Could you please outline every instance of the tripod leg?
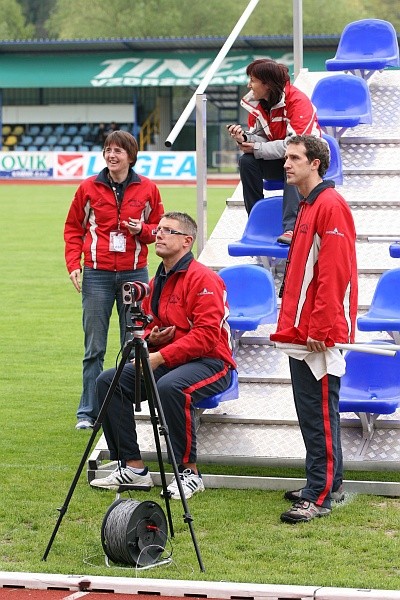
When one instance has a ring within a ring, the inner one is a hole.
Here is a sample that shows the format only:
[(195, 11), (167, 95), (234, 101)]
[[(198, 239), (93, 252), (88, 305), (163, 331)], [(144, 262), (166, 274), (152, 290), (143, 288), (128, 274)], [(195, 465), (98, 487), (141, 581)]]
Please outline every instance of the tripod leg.
[(80, 462), (76, 473), (74, 477), (62, 507), (58, 509), (60, 513), (46, 549), (42, 558), (43, 562), (46, 560), (65, 513), (66, 513), (71, 499), (84, 467), (97, 434), (100, 428), (116, 387), (118, 384), (122, 371), (129, 356), (133, 342), (128, 342), (123, 351), (121, 359), (106, 396), (96, 421), (93, 427), (93, 431), (91, 435), (86, 448)]
[[(203, 573), (205, 571), (193, 526), (193, 519), (190, 513), (181, 482), (177, 465), (169, 435), (168, 428), (158, 392), (153, 372), (150, 366), (147, 347), (142, 340), (141, 353), (141, 362), (143, 375), (150, 412), (152, 419), (158, 458), (159, 462), (164, 494), (169, 501), (166, 491), (165, 473), (162, 461), (161, 448), (159, 440), (158, 431), (164, 436), (168, 453), (176, 480), (184, 512), (184, 521), (188, 524), (200, 568)], [(169, 517), (169, 502), (167, 502), (167, 511)], [(159, 424), (159, 429), (157, 430), (156, 423), (157, 419)]]

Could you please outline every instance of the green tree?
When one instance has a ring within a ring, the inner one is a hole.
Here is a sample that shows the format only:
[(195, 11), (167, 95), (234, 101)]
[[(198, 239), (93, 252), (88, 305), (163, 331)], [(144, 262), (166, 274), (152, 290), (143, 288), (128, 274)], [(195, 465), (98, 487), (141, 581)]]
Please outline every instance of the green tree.
[(51, 11), (54, 7), (56, 3), (56, 0), (18, 0), (18, 1), (22, 8), (24, 16), (25, 16), (27, 23), (32, 24), (35, 28), (35, 38), (42, 38), (47, 36), (47, 32), (44, 27), (44, 23), (48, 18)]
[(16, 0), (0, 0), (0, 12), (1, 16), (0, 27), (0, 40), (7, 40), (28, 39), (33, 37), (35, 29), (32, 25), (27, 25), (21, 7)]
[(101, 0), (86, 0), (82, 4), (82, 0), (58, 0), (55, 7), (46, 23), (47, 32), (53, 37), (62, 39), (87, 38), (111, 38), (161, 36), (176, 35), (180, 15), (179, 2), (164, 0), (137, 0), (133, 2), (125, 0), (114, 0), (113, 4)]

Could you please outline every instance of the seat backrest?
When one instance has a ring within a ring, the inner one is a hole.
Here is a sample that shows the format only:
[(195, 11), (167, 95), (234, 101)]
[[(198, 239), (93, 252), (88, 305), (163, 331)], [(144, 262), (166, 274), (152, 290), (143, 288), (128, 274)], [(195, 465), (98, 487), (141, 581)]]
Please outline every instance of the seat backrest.
[(344, 116), (348, 115), (361, 116), (365, 119), (369, 114), (369, 119), (360, 121), (364, 123), (371, 123), (371, 115), (372, 111), (370, 93), (367, 83), (361, 78), (348, 75), (335, 75), (322, 78), (316, 84), (311, 97), (311, 101), (315, 106), (319, 117), (338, 115)]
[(394, 258), (400, 258), (400, 241), (398, 241), (391, 244), (390, 243), (389, 250), (390, 256)]
[(227, 298), (231, 317), (245, 316), (250, 317), (254, 315), (260, 316), (261, 315), (276, 317), (277, 305), (276, 293), (274, 281), (271, 272), (261, 266), (253, 265), (234, 265), (220, 269), (219, 274), (224, 281), (227, 289)]
[(400, 398), (400, 353), (397, 352), (394, 357), (359, 352), (351, 350), (345, 354), (346, 367), (346, 371), (341, 380), (341, 396), (347, 399), (367, 400), (375, 398), (378, 400)]
[(13, 146), (17, 143), (18, 139), (16, 135), (11, 134), (6, 137), (4, 144), (8, 146)]
[(324, 179), (329, 179), (340, 185), (343, 183), (343, 171), (341, 155), (340, 148), (339, 144), (335, 138), (323, 132), (322, 137), (328, 142), (330, 151), (330, 164), (328, 169), (325, 175), (324, 174)]
[(384, 316), (391, 319), (396, 318), (400, 321), (400, 268), (391, 269), (383, 273), (377, 283), (371, 303), (370, 310), (376, 314), (378, 312)]
[(53, 131), (53, 127), (50, 125), (44, 125), (41, 130), (41, 135), (46, 136), (44, 137), (51, 135)]
[(341, 36), (336, 54), (336, 58), (341, 59), (348, 59), (371, 58), (375, 57), (384, 58), (388, 58), (388, 65), (397, 66), (398, 64), (399, 49), (396, 31), (391, 23), (380, 19), (365, 19), (349, 23), (344, 29)]
[(282, 196), (273, 196), (273, 197), (262, 199), (256, 202), (251, 211), (246, 224), (241, 241), (258, 242), (276, 242), (276, 238), (282, 233), (282, 208), (283, 200)]
[(27, 133), (32, 136), (36, 136), (39, 135), (40, 131), (40, 126), (38, 125), (30, 125), (28, 129)]

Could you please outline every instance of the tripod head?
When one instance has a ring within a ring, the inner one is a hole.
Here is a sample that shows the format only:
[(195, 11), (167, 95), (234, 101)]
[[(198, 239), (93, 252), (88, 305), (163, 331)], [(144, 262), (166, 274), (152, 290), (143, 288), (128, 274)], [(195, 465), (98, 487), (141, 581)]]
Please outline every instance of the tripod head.
[(132, 332), (135, 337), (140, 337), (147, 325), (153, 321), (153, 317), (150, 315), (146, 315), (141, 309), (140, 303), (150, 292), (150, 288), (148, 284), (137, 281), (135, 282), (127, 282), (122, 285), (122, 298), (124, 304), (130, 307), (132, 325), (127, 325), (127, 331)]

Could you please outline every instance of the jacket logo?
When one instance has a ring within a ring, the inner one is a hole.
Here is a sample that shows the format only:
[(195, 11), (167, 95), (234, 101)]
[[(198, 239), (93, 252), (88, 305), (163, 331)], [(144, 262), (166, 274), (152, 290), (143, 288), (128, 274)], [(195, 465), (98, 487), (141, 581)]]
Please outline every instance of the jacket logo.
[(344, 237), (344, 234), (340, 232), (339, 231), (336, 227), (332, 230), (325, 231), (327, 232), (325, 233), (331, 235), (335, 235), (339, 236)]
[(208, 288), (205, 288), (197, 294), (199, 296), (208, 295), (212, 295), (215, 293), (206, 289)]
[(306, 222), (305, 224), (301, 224), (299, 228), (299, 232), (302, 233), (306, 234), (308, 232), (309, 226)]

